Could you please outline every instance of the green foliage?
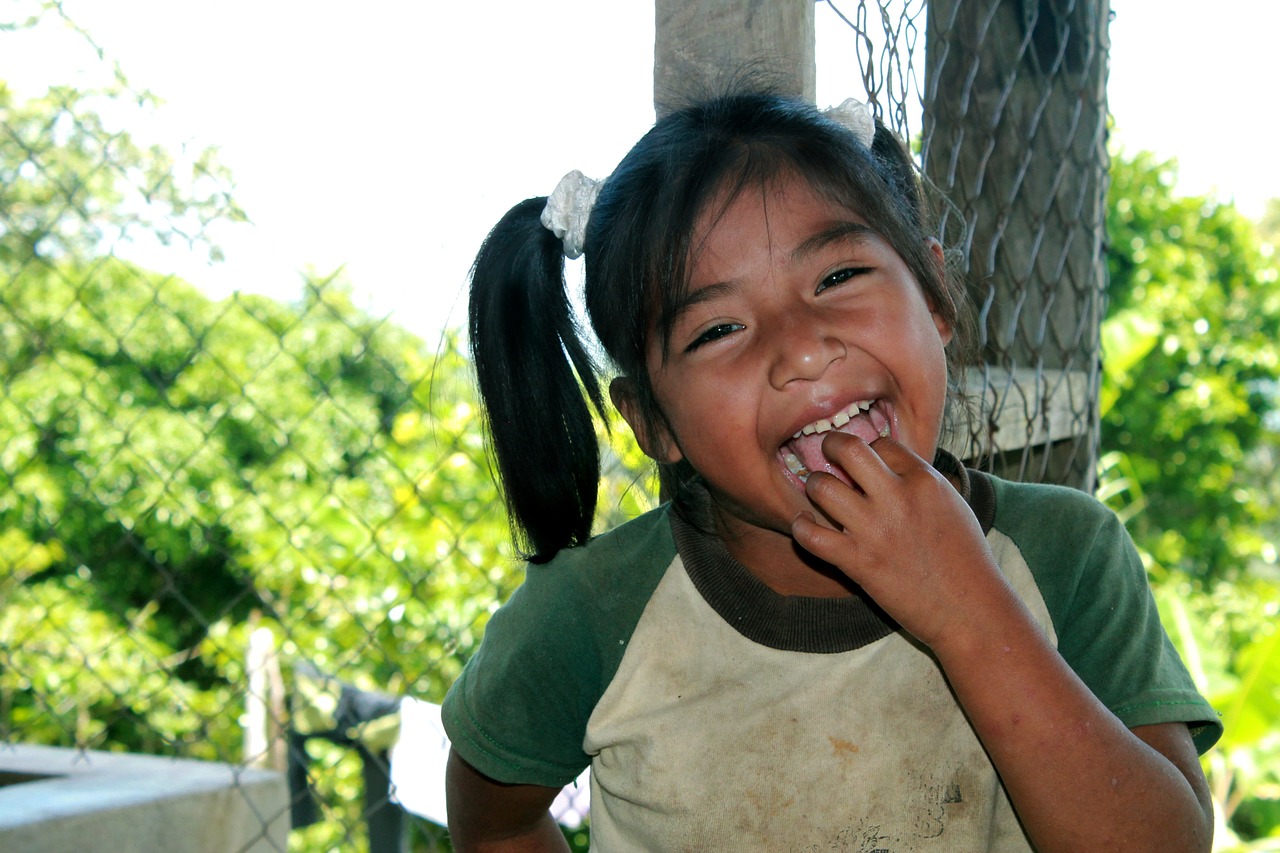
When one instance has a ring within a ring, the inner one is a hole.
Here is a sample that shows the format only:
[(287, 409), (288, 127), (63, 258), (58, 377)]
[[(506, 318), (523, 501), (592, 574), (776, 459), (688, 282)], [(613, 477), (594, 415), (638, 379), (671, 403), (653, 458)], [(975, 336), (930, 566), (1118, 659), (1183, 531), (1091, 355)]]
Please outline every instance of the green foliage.
[(1216, 851), (1274, 850), (1280, 826), (1280, 632), (1275, 631), (1280, 602), (1275, 546), (1280, 533), (1280, 502), (1276, 484), (1280, 365), (1275, 337), (1280, 328), (1280, 286), (1274, 254), (1233, 206), (1174, 194), (1175, 166), (1143, 155), (1113, 157), (1109, 221), (1111, 306), (1103, 327), (1102, 445), (1100, 494), (1124, 519), (1149, 568), (1163, 620), (1201, 689), (1222, 715), (1226, 735), (1204, 759), (1217, 813)]
[[(358, 312), (338, 282), (312, 282), (301, 305), (290, 306), (242, 295), (214, 303), (180, 282), (108, 258), (91, 264), (34, 265), (11, 273), (0, 291), (0, 336), (9, 346), (0, 368), (0, 538), (3, 542), (0, 697), (14, 731), (28, 741), (238, 760), (248, 635), (255, 624), (271, 628), (287, 661), (304, 659), (360, 685), (439, 701), (470, 655), (491, 612), (521, 580), (497, 491), (489, 475), (470, 374), (457, 340), (449, 337), (436, 354), (413, 336)], [(639, 451), (615, 428), (600, 503), (615, 515), (633, 515), (653, 505), (638, 481)], [(335, 803), (358, 803), (358, 769), (324, 746), (323, 793)], [(330, 826), (299, 833), (323, 848), (357, 823), (339, 808)]]
[(1277, 446), (1275, 423), (1280, 362), (1276, 341), (1280, 331), (1280, 288), (1277, 264), (1262, 250), (1254, 227), (1230, 205), (1173, 193), (1174, 167), (1140, 153), (1131, 159), (1119, 154), (1113, 160), (1109, 218), (1110, 311), (1103, 328), (1102, 448), (1123, 453), (1134, 480), (1141, 483), (1147, 510), (1129, 521), (1135, 537), (1159, 564), (1208, 581), (1237, 575), (1253, 563), (1275, 563), (1276, 515), (1265, 464)]
[(143, 107), (155, 101), (150, 95), (129, 92), (120, 84), (89, 93), (68, 87), (53, 87), (41, 98), (20, 102), (0, 79), (0, 243), (0, 261), (14, 267), (38, 259), (98, 257), (122, 242), (145, 238), (167, 245), (179, 242), (191, 248), (204, 247), (213, 260), (221, 257), (219, 249), (210, 242), (207, 231), (212, 222), (243, 222), (247, 217), (231, 197), (231, 180), (212, 147), (177, 157), (160, 146), (139, 144), (128, 132), (108, 125), (95, 109), (135, 96)]
[[(244, 294), (214, 302), (180, 280), (146, 271), (110, 255), (114, 239), (133, 230), (167, 239), (187, 234), (185, 222), (243, 218), (232, 200), (174, 180), (169, 157), (106, 129), (84, 94), (63, 89), (22, 105), (0, 90), (0, 253), (0, 614), (0, 736), (41, 743), (241, 761), (249, 636), (257, 627), (271, 630), (285, 665), (304, 660), (357, 685), (439, 701), (478, 641), (489, 615), (520, 581), (499, 493), (490, 477), (469, 366), (455, 336), (433, 345), (356, 309), (342, 280), (310, 279), (297, 305)], [(359, 766), (351, 750), (311, 741), (325, 819), (291, 836), (292, 849), (353, 849), (361, 835)], [(618, 423), (607, 433), (600, 525), (609, 526), (651, 507), (641, 454)]]
[(298, 307), (242, 296), (213, 303), (176, 280), (151, 275), (114, 259), (88, 266), (29, 266), (3, 287), (0, 329), (13, 346), (4, 364), (0, 427), (4, 434), (0, 526), (6, 539), (10, 597), (83, 578), (80, 590), (90, 608), (163, 644), (150, 663), (181, 654), (187, 675), (204, 684), (237, 682), (222, 645), (254, 610), (275, 621), (288, 653), (314, 658), (323, 668), (354, 666), (383, 685), (395, 682), (437, 699), (452, 679), (493, 599), (509, 592), (517, 576), (484, 462), (465, 365), (453, 341), (437, 359), (414, 337), (358, 313), (340, 286), (316, 282)]
[[(6, 709), (5, 735), (43, 743), (167, 753), (239, 762), (248, 634), (253, 623), (271, 628), (286, 662), (305, 659), (361, 685), (439, 700), (469, 655), (490, 612), (520, 581), (498, 496), (487, 472), (467, 367), (452, 338), (437, 355), (412, 335), (361, 314), (335, 282), (313, 282), (300, 305), (286, 306), (248, 295), (212, 302), (179, 281), (110, 260), (8, 268), (0, 296), (0, 336), (7, 350), (0, 366), (0, 539), (5, 545), (0, 575), (0, 706)], [(334, 805), (332, 827), (309, 833), (358, 831), (358, 769), (334, 758), (322, 786)]]
[(1262, 578), (1245, 578), (1233, 583), (1219, 582), (1203, 592), (1186, 575), (1157, 573), (1154, 588), (1164, 623), (1201, 690), (1221, 713), (1225, 731), (1221, 742), (1203, 758), (1216, 812), (1215, 850), (1240, 853), (1275, 849), (1275, 840), (1280, 837), (1280, 734), (1275, 721), (1280, 718), (1280, 632), (1276, 628), (1280, 610), (1280, 586)]

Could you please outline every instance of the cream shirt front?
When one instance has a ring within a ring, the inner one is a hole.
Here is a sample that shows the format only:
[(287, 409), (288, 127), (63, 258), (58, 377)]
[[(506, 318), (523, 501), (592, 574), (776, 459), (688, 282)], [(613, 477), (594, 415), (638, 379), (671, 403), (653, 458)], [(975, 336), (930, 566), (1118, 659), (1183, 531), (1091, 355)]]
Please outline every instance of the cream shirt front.
[[(1030, 851), (995, 771), (930, 653), (899, 632), (855, 650), (833, 654), (784, 652), (750, 641), (717, 615), (698, 592), (678, 557), (666, 572), (641, 617), (617, 673), (589, 719), (583, 749), (592, 756), (592, 843), (601, 851), (841, 851), (903, 853), (910, 851)], [(1051, 640), (1055, 640), (1049, 614), (1025, 562), (1010, 539), (993, 530), (989, 538), (1005, 573)]]

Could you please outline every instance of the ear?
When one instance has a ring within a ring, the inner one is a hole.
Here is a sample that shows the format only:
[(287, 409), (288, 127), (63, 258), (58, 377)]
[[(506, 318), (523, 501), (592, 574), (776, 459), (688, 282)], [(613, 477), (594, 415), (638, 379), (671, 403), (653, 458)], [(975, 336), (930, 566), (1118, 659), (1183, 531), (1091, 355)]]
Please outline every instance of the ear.
[[(933, 299), (926, 294), (926, 301), (944, 347), (949, 343), (953, 335), (952, 325), (938, 311)], [(930, 237), (926, 241), (931, 255), (937, 267), (940, 281), (946, 281), (946, 268), (944, 248), (938, 239)]]
[(631, 428), (642, 451), (657, 462), (667, 464), (678, 462), (683, 456), (665, 422), (652, 423), (645, 416), (639, 401), (639, 394), (632, 379), (621, 377), (611, 381), (609, 388), (611, 400)]

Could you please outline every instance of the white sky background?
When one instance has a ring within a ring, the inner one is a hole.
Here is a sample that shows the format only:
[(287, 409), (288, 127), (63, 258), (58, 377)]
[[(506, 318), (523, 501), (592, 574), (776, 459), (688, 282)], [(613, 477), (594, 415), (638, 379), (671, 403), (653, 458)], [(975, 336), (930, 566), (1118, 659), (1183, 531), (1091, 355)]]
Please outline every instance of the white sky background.
[[(65, 0), (64, 8), (124, 70), (134, 87), (151, 90), (166, 101), (153, 126), (136, 132), (146, 141), (216, 145), (237, 180), (237, 198), (254, 222), (218, 234), (228, 260), (212, 267), (178, 255), (141, 259), (150, 268), (177, 272), (217, 298), (238, 289), (297, 299), (304, 267), (327, 272), (343, 265), (361, 306), (427, 336), (465, 321), (466, 272), (484, 234), (509, 206), (526, 197), (547, 194), (570, 168), (603, 178), (652, 122), (653, 4), (591, 0), (492, 0), (488, 2), (405, 0)], [(1110, 102), (1119, 141), (1127, 150), (1149, 149), (1181, 163), (1179, 191), (1233, 199), (1248, 216), (1259, 216), (1268, 198), (1280, 195), (1280, 158), (1272, 154), (1277, 136), (1275, 33), (1280, 31), (1280, 3), (1267, 0), (1112, 0)], [(0, 34), (0, 74), (21, 96), (39, 94), (49, 83), (89, 84), (84, 70), (103, 67), (77, 37), (47, 23), (33, 33)], [(818, 102), (827, 106), (852, 93), (851, 34), (824, 3), (818, 3)], [(31, 0), (0, 0), (22, 13)], [(849, 14), (857, 0), (836, 1)]]

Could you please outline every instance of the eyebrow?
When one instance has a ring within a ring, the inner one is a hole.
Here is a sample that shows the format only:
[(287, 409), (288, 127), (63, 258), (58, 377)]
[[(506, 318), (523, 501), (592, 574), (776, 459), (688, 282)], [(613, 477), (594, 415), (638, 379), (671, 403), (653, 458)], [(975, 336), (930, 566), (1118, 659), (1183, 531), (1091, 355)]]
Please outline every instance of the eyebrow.
[(674, 328), (685, 314), (697, 306), (740, 291), (740, 285), (732, 281), (725, 281), (711, 284), (693, 291), (686, 290), (684, 297), (667, 315), (667, 324), (668, 330)]
[(869, 241), (879, 232), (865, 224), (852, 221), (838, 221), (804, 241), (791, 252), (791, 262), (798, 262), (834, 243), (845, 241), (855, 244), (861, 244)]

